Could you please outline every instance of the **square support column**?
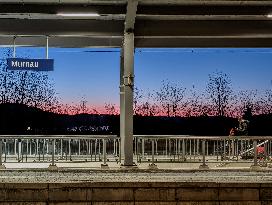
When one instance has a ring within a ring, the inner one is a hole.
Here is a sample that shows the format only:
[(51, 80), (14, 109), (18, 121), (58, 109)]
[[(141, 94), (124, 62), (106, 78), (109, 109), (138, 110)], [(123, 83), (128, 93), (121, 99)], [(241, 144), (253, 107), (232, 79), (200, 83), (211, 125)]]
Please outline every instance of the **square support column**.
[(121, 148), (121, 157), (124, 166), (133, 166), (133, 100), (134, 78), (134, 33), (125, 32), (124, 36), (124, 40), (123, 49), (121, 52), (120, 81), (120, 126)]

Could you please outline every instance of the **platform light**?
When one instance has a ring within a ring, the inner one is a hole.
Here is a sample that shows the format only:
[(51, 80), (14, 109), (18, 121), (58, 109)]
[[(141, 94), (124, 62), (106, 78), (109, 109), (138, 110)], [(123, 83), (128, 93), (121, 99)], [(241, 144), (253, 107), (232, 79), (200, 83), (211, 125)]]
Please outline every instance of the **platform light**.
[(57, 13), (58, 16), (69, 17), (96, 17), (100, 16), (99, 14), (95, 13)]
[(272, 18), (272, 14), (268, 14), (267, 16), (268, 18)]

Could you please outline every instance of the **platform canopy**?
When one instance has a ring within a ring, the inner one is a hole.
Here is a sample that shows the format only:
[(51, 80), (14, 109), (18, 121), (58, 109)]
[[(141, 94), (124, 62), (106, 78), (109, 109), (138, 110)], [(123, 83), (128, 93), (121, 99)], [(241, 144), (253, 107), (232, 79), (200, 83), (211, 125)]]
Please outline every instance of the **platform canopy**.
[(133, 166), (133, 102), (134, 80), (134, 54), (135, 48), (155, 48), (200, 47), (272, 47), (272, 1), (264, 0), (253, 1), (221, 0), (49, 0), (0, 0), (0, 46), (44, 46), (49, 44), (50, 47), (120, 47), (120, 127), (121, 149), (120, 157), (124, 166)]
[[(135, 47), (147, 48), (166, 47), (262, 47), (272, 47), (272, 1), (264, 0), (249, 0), (245, 1), (229, 0), (139, 0), (137, 3), (135, 25), (133, 29), (135, 37)], [(46, 42), (46, 35), (49, 36), (49, 47), (121, 47), (125, 29), (124, 23), (126, 18), (133, 21), (134, 15), (126, 17), (127, 5), (127, 0), (15, 0), (0, 0), (0, 46), (13, 45), (14, 35), (16, 38), (16, 45), (33, 46), (44, 46)], [(79, 15), (69, 15), (72, 14), (90, 14), (85, 16)]]

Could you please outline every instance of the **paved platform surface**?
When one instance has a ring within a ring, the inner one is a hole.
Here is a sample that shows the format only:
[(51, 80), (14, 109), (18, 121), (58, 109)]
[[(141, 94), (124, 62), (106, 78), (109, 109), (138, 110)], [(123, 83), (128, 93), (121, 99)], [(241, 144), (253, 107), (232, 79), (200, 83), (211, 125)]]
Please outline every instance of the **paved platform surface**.
[(58, 170), (48, 170), (49, 163), (9, 163), (5, 164), (7, 168), (0, 171), (0, 183), (67, 183), (90, 182), (205, 182), (228, 183), (272, 183), (272, 168), (262, 168), (258, 171), (253, 171), (249, 169), (251, 163), (245, 164), (246, 163), (236, 164), (237, 167), (216, 167), (217, 163), (208, 164), (211, 168), (208, 170), (199, 170), (199, 164), (177, 163), (164, 163), (158, 164), (159, 170), (148, 169), (148, 164), (140, 164), (135, 168), (125, 168), (116, 163), (109, 163), (109, 169), (101, 169), (101, 162), (92, 162), (87, 167), (88, 163), (57, 163)]
[(180, 171), (182, 172), (146, 171), (103, 171), (56, 171), (58, 172), (42, 171), (0, 171), (0, 183), (67, 183), (90, 182), (205, 182), (228, 183), (272, 183), (272, 172), (260, 172), (238, 171), (202, 171), (188, 172)]

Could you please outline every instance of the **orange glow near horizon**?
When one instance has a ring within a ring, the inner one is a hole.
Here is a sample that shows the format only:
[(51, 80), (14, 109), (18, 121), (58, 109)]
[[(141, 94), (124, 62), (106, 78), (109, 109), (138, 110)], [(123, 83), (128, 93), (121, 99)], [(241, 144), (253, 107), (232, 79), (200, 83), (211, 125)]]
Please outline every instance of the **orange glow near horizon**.
[[(110, 108), (102, 105), (98, 106), (86, 106), (82, 107), (77, 105), (70, 104), (72, 105), (67, 104), (59, 106), (57, 109), (56, 108), (53, 112), (60, 114), (76, 115), (77, 114), (91, 114), (112, 115), (120, 115), (120, 110), (119, 106), (115, 105), (111, 105)], [(205, 113), (195, 112), (190, 112), (191, 108), (187, 107), (173, 115), (174, 114), (170, 114), (170, 117), (175, 117), (173, 116), (180, 117), (194, 117), (206, 115), (207, 116), (216, 116), (216, 112), (211, 112), (204, 114)], [(142, 114), (144, 113), (140, 111), (142, 110), (138, 110), (138, 115), (147, 116), (167, 116), (167, 113), (160, 107), (158, 107), (158, 109), (156, 113), (152, 115)], [(227, 112), (227, 116), (235, 118), (240, 117), (242, 116), (241, 112), (238, 112), (235, 108), (232, 112), (228, 113)]]

